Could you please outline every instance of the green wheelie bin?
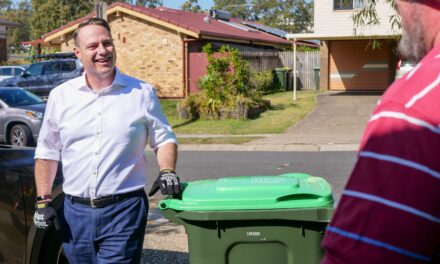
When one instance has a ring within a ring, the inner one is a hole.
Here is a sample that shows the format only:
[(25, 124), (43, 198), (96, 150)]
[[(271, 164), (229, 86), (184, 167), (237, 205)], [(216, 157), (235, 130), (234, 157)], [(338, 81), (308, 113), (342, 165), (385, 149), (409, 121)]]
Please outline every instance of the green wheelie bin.
[(325, 228), (329, 221), (333, 211), (333, 200), (331, 188), (328, 182), (321, 178), (299, 173), (293, 173), (274, 176), (251, 176), (229, 177), (211, 180), (202, 180), (185, 183), (185, 189), (180, 199), (166, 199), (159, 202), (159, 207), (163, 215), (171, 221), (183, 225), (188, 236), (190, 264), (314, 264), (319, 262), (323, 255), (320, 245)]

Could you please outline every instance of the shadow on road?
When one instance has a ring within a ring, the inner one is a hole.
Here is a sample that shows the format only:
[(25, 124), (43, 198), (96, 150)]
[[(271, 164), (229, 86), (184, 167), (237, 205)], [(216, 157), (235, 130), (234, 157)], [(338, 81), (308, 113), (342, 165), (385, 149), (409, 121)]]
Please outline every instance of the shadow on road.
[(171, 263), (182, 264), (189, 264), (189, 255), (188, 253), (173, 251), (162, 250), (150, 249), (144, 249), (142, 253), (142, 257), (143, 261), (140, 263), (157, 264)]

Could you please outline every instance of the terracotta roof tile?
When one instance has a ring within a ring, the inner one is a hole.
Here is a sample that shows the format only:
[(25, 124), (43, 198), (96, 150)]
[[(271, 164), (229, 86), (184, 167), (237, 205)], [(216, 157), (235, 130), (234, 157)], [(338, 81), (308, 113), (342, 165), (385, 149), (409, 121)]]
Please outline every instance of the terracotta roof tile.
[[(108, 11), (117, 6), (118, 6), (149, 16), (182, 28), (202, 35), (228, 38), (232, 39), (253, 41), (285, 45), (289, 45), (292, 43), (284, 39), (264, 32), (249, 28), (249, 31), (243, 30), (219, 21), (213, 18), (209, 18), (209, 23), (205, 22), (206, 13), (193, 13), (169, 8), (163, 7), (153, 8), (149, 8), (129, 5), (129, 4), (117, 2), (109, 6)], [(94, 12), (84, 17), (78, 19), (67, 24), (44, 35), (43, 39), (62, 30), (89, 18), (95, 16)], [(239, 24), (241, 20), (235, 19), (231, 19), (231, 22)], [(247, 27), (242, 24), (243, 29)]]

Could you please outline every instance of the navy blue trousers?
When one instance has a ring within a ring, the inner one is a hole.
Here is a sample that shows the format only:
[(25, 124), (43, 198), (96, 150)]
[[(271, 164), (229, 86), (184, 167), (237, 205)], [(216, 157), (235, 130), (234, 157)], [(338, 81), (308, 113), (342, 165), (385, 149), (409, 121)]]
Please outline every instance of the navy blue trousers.
[(116, 263), (120, 264), (127, 263), (139, 263), (141, 255), (148, 212), (148, 201), (144, 192), (141, 196), (129, 198), (114, 204), (101, 208), (92, 208), (81, 204), (77, 204), (65, 197), (63, 206), (60, 211), (62, 238), (64, 252), (70, 264), (93, 264)]

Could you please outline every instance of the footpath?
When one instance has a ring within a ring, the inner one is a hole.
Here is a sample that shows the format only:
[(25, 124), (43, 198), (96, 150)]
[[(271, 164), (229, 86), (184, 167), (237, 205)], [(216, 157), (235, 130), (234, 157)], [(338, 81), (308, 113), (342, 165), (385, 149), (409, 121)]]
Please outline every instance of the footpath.
[[(380, 97), (379, 93), (358, 93), (354, 94), (346, 93), (327, 93), (317, 97), (317, 106), (307, 117), (290, 128), (283, 134), (239, 135), (235, 136), (255, 136), (263, 138), (240, 145), (220, 144), (179, 145), (179, 151), (356, 151), (368, 119)], [(183, 227), (170, 222), (161, 216), (155, 200), (151, 200), (150, 209), (141, 263), (156, 264), (189, 264), (187, 238)], [(229, 135), (178, 135), (179, 138), (195, 138), (236, 137)]]

